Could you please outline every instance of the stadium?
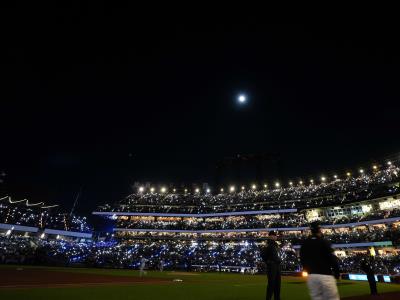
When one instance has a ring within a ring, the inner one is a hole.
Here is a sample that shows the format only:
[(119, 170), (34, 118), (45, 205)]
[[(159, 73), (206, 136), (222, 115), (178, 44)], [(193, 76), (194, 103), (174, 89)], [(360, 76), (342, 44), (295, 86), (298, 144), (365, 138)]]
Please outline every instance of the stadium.
[(317, 220), (321, 225), (324, 236), (331, 242), (340, 263), (341, 278), (339, 285), (341, 296), (356, 296), (367, 292), (365, 276), (361, 270), (361, 259), (373, 255), (380, 290), (390, 292), (398, 291), (400, 278), (400, 168), (396, 161), (387, 161), (353, 173), (340, 174), (284, 184), (280, 182), (221, 187), (215, 190), (208, 185), (178, 189), (171, 186), (136, 184), (134, 193), (119, 201), (102, 205), (94, 209), (91, 217), (101, 221), (103, 230), (93, 228), (88, 222), (90, 216), (84, 217), (63, 213), (60, 207), (43, 203), (32, 203), (28, 200), (13, 200), (9, 195), (0, 199), (0, 225), (1, 231), (0, 256), (2, 280), (0, 293), (13, 300), (11, 296), (28, 290), (32, 298), (39, 297), (43, 288), (56, 287), (79, 299), (77, 295), (98, 286), (98, 293), (117, 293), (126, 290), (149, 294), (155, 291), (168, 293), (172, 299), (184, 299), (188, 293), (196, 293), (190, 299), (200, 299), (205, 296), (202, 287), (209, 289), (207, 299), (229, 299), (234, 296), (224, 292), (224, 287), (231, 285), (244, 288), (234, 292), (238, 299), (245, 299), (245, 295), (263, 295), (265, 267), (260, 256), (260, 250), (264, 245), (270, 231), (278, 231), (282, 253), (282, 269), (286, 295), (299, 292), (299, 299), (306, 299), (305, 278), (299, 258), (299, 247), (309, 234), (309, 224)]

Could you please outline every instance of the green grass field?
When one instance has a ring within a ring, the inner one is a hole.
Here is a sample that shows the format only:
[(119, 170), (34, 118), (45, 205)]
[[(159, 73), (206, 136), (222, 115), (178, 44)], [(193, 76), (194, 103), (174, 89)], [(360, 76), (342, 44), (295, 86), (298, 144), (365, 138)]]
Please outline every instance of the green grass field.
[[(132, 283), (132, 285), (122, 284), (99, 286), (68, 287), (0, 288), (0, 299), (15, 300), (44, 300), (49, 299), (64, 300), (79, 300), (83, 299), (110, 300), (121, 299), (125, 300), (134, 299), (161, 299), (165, 300), (192, 299), (217, 299), (221, 300), (226, 299), (265, 299), (266, 276), (258, 275), (221, 274), (215, 273), (197, 273), (190, 275), (178, 272), (148, 272), (146, 277), (150, 279), (155, 278), (168, 279), (166, 283)], [(282, 283), (282, 299), (309, 299), (306, 283), (303, 278), (285, 277)], [(138, 276), (138, 271), (120, 270), (83, 269), (65, 268), (49, 269), (77, 274), (91, 274), (115, 276)], [(340, 281), (339, 288), (341, 297), (364, 295), (368, 294), (368, 284), (363, 282)], [(400, 285), (390, 284), (378, 284), (379, 292), (387, 292), (400, 291)], [(173, 279), (182, 279), (182, 282), (173, 282)], [(17, 268), (10, 266), (3, 266), (2, 269), (7, 268)], [(49, 270), (47, 267), (42, 270)]]

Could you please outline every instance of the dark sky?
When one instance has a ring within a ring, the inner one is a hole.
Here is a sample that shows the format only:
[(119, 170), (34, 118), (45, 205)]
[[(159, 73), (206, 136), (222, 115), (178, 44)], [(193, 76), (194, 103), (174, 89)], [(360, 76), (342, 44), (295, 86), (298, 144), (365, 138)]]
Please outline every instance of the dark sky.
[[(75, 195), (82, 185), (82, 195), (78, 210), (89, 211), (99, 203), (117, 200), (129, 193), (133, 181), (174, 182), (214, 182), (216, 162), (225, 157), (249, 153), (278, 153), (285, 167), (281, 180), (303, 176), (345, 172), (349, 168), (367, 167), (376, 159), (382, 159), (399, 151), (399, 70), (400, 62), (397, 25), (363, 21), (349, 23), (316, 21), (305, 23), (265, 22), (267, 18), (253, 15), (229, 19), (201, 17), (172, 18), (167, 15), (143, 15), (140, 11), (129, 8), (116, 9), (93, 7), (48, 8), (33, 14), (29, 8), (14, 7), (2, 11), (3, 29), (8, 28), (2, 37), (1, 77), (1, 121), (0, 169), (8, 173), (1, 192), (49, 203), (60, 203), (69, 209)], [(244, 91), (250, 99), (246, 105), (238, 106), (236, 96)]]

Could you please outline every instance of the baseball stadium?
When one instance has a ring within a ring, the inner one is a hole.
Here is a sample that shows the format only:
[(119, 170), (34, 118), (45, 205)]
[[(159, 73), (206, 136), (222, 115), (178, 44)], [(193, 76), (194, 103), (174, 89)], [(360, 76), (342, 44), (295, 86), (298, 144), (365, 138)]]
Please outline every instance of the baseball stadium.
[(340, 276), (337, 283), (341, 299), (369, 299), (367, 276), (362, 270), (362, 260), (372, 257), (379, 294), (370, 299), (398, 299), (400, 295), (400, 163), (386, 160), (361, 169), (285, 183), (277, 181), (215, 187), (207, 185), (180, 186), (136, 183), (133, 193), (118, 201), (107, 203), (93, 209), (92, 215), (82, 216), (64, 212), (61, 206), (32, 202), (26, 199), (14, 199), (10, 196), (0, 197), (0, 295), (2, 299), (157, 299), (161, 296), (165, 299), (264, 299), (266, 287), (266, 266), (260, 253), (272, 231), (276, 233), (280, 251), (282, 279), (282, 299), (309, 299), (306, 281), (309, 275), (302, 265), (299, 253), (304, 240), (310, 235), (309, 223), (319, 222), (324, 238), (330, 242), (340, 269)]

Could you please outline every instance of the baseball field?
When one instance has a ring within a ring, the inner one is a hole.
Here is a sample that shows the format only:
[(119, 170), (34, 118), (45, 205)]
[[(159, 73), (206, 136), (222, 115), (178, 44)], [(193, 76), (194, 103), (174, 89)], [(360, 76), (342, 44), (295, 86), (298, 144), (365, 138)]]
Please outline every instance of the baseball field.
[[(241, 299), (245, 300), (265, 299), (266, 276), (260, 275), (249, 275), (233, 274), (172, 272), (168, 271), (160, 272), (149, 272), (141, 278), (138, 271), (130, 270), (114, 270), (79, 268), (54, 268), (40, 267), (0, 266), (0, 299), (14, 300), (37, 299), (73, 300), (88, 299), (104, 300), (155, 299), (172, 300), (186, 299), (201, 300), (212, 299)], [(309, 299), (305, 279), (296, 277), (284, 277), (282, 284), (282, 299)], [(342, 281), (338, 283), (341, 297), (345, 299), (369, 299), (367, 282)], [(374, 299), (400, 299), (400, 285), (392, 284), (378, 284), (379, 292), (386, 293)]]

